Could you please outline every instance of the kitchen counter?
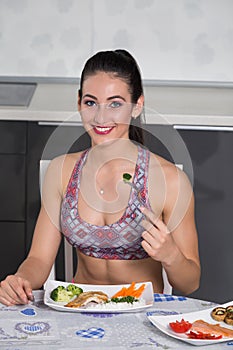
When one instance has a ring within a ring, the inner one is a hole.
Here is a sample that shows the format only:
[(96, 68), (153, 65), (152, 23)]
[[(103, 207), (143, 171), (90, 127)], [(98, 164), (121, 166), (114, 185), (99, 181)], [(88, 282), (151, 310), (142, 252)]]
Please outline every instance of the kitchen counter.
[[(150, 81), (144, 84), (145, 98), (145, 105), (146, 123), (151, 124), (203, 126), (224, 127), (233, 127), (233, 87), (179, 86), (160, 85), (154, 86)], [(77, 109), (77, 98), (78, 86), (77, 82), (73, 83), (46, 83), (42, 81), (37, 84), (34, 94), (28, 107), (12, 106), (0, 106), (0, 120), (11, 120), (34, 121), (49, 123), (81, 123), (81, 119)]]

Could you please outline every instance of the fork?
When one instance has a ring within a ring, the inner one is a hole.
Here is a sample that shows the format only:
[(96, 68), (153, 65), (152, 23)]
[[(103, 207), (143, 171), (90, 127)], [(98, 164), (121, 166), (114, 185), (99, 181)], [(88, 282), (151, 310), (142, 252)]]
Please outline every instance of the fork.
[(129, 185), (134, 191), (136, 191), (138, 198), (140, 203), (144, 206), (144, 204), (143, 204), (140, 190), (137, 188), (135, 184), (130, 182), (127, 180), (123, 179), (123, 181), (124, 183)]
[(29, 298), (29, 304), (31, 305), (35, 305), (36, 303), (34, 295), (32, 294), (31, 298)]

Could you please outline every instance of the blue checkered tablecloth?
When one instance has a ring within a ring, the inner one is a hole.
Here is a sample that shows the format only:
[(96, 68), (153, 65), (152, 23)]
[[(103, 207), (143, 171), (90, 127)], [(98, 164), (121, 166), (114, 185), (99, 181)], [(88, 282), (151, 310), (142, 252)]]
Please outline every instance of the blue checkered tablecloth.
[(175, 301), (175, 300), (179, 301), (183, 301), (187, 300), (187, 298), (182, 296), (178, 296), (166, 294), (162, 294), (156, 293), (154, 295), (154, 301), (156, 302), (171, 301)]
[(99, 327), (93, 327), (86, 329), (82, 329), (76, 332), (76, 335), (80, 335), (84, 338), (88, 338), (97, 339), (103, 338), (103, 337), (105, 333), (104, 329)]
[[(119, 313), (104, 313), (60, 312), (44, 305), (43, 299), (44, 295), (43, 291), (34, 291), (35, 301), (33, 304), (12, 306), (8, 307), (0, 304), (0, 350), (40, 350), (44, 348), (47, 350), (109, 350), (126, 350), (141, 349), (145, 350), (158, 349), (187, 350), (188, 346), (192, 348), (186, 343), (168, 336), (155, 327), (148, 318), (148, 316), (164, 316), (177, 315), (183, 313), (197, 311), (209, 308), (215, 305), (209, 302), (181, 296), (155, 293), (153, 305), (139, 312)], [(229, 346), (233, 346), (232, 339), (227, 342), (210, 345), (211, 350), (230, 350)]]

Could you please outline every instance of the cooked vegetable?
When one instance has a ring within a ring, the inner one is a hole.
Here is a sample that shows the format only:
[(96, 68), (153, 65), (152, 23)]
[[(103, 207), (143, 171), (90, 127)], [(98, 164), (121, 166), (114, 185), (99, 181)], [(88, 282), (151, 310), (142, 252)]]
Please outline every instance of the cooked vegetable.
[(58, 286), (54, 289), (52, 291), (50, 294), (51, 299), (57, 302), (69, 302), (73, 297), (82, 293), (83, 291), (82, 289), (72, 284), (69, 284), (66, 289), (64, 286)]
[(227, 308), (226, 309), (226, 315), (224, 319), (224, 322), (229, 325), (233, 325), (233, 310), (232, 306)]
[(139, 300), (136, 298), (132, 296), (127, 296), (125, 297), (119, 297), (111, 298), (111, 301), (117, 303), (125, 302), (128, 303), (138, 302)]
[(81, 294), (82, 292), (83, 294), (83, 289), (73, 284), (69, 284), (66, 288), (67, 291), (73, 294), (71, 295), (73, 296), (77, 296)]
[(123, 173), (123, 179), (124, 181), (128, 181), (133, 177), (128, 173)]
[[(123, 174), (123, 179), (124, 183), (129, 185), (134, 191), (136, 191), (139, 201), (143, 200), (142, 199), (142, 193), (140, 189), (138, 187), (137, 189), (136, 183), (135, 185), (132, 181), (131, 183), (130, 180), (132, 177), (130, 174), (126, 173)], [(143, 202), (142, 203), (143, 205)]]
[(209, 333), (204, 333), (200, 331), (196, 332), (191, 331), (187, 334), (190, 339), (211, 339), (209, 340), (214, 339), (221, 339), (222, 337), (222, 335), (216, 335)]
[(59, 286), (52, 290), (52, 291), (50, 295), (51, 299), (57, 302), (69, 302), (72, 297), (69, 292), (68, 292), (64, 286)]
[(227, 308), (219, 306), (215, 308), (211, 311), (211, 317), (217, 321), (223, 321), (228, 324), (231, 325), (233, 325), (233, 305), (229, 305)]
[(132, 282), (130, 286), (127, 288), (128, 287), (124, 287), (112, 296), (112, 298), (124, 297), (131, 296), (137, 298), (139, 298), (143, 292), (145, 288), (145, 286), (147, 285), (143, 284), (137, 289), (135, 287), (136, 282)]
[(192, 326), (192, 324), (190, 322), (186, 321), (182, 318), (182, 320), (181, 321), (171, 322), (170, 321), (169, 325), (174, 332), (179, 333), (184, 333), (188, 331)]
[(233, 305), (230, 305), (226, 307), (226, 312), (233, 312)]
[(217, 307), (213, 309), (211, 313), (211, 316), (214, 320), (219, 321), (224, 321), (226, 314), (226, 308), (222, 307)]

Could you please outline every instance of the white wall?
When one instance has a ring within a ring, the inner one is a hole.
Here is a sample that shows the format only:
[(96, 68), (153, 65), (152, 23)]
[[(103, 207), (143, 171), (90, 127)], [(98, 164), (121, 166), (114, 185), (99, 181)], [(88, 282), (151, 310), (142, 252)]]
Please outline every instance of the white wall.
[(131, 51), (136, 57), (141, 68), (143, 79), (169, 80), (233, 82), (233, 0), (0, 0), (0, 76), (34, 76), (57, 77), (79, 77), (84, 62), (88, 56), (99, 50), (117, 48), (125, 48)]

